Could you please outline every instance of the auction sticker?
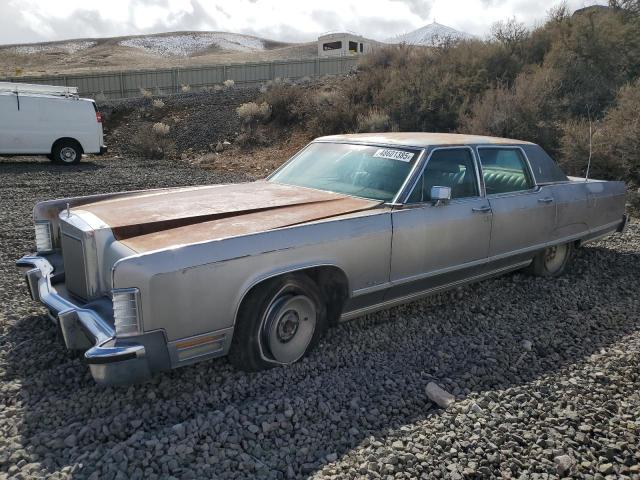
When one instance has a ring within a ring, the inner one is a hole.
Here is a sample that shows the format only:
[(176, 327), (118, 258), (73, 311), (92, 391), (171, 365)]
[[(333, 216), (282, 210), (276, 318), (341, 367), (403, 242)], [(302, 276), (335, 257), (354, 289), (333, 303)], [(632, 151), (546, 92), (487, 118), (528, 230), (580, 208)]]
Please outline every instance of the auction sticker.
[(379, 149), (374, 153), (373, 157), (389, 159), (398, 160), (406, 162), (410, 162), (414, 156), (414, 153), (409, 152), (401, 150), (387, 149)]

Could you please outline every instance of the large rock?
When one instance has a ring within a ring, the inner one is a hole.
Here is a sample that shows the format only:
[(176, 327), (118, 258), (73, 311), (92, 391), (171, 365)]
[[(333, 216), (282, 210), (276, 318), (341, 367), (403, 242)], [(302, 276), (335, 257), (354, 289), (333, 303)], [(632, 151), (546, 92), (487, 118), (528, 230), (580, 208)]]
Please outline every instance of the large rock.
[(575, 463), (574, 459), (568, 455), (559, 455), (554, 458), (554, 464), (555, 462), (557, 472), (559, 476), (567, 476), (570, 472), (572, 468)]
[(435, 403), (442, 408), (445, 409), (455, 402), (455, 397), (451, 394), (443, 389), (433, 382), (429, 382), (426, 387), (426, 393), (428, 397), (431, 401)]

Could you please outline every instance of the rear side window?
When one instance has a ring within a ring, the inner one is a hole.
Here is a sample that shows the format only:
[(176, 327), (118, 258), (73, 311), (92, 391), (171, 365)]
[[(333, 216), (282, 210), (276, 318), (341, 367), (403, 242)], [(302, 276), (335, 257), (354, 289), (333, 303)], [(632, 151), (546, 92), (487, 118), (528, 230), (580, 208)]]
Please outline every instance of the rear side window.
[(417, 203), (431, 201), (431, 188), (435, 186), (451, 187), (451, 199), (474, 197), (479, 196), (477, 178), (472, 155), (470, 150), (465, 148), (436, 150), (432, 153), (424, 170), (408, 199), (408, 203)]
[(478, 150), (483, 170), (483, 176), (487, 195), (514, 192), (528, 190), (533, 188), (534, 184), (521, 151), (516, 148), (479, 148)]

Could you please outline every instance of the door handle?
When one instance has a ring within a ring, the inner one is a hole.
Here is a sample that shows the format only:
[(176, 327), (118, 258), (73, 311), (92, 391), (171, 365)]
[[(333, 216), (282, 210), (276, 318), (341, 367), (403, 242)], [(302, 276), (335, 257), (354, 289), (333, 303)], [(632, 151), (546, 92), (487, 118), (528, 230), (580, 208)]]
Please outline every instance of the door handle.
[(539, 197), (538, 202), (543, 203), (549, 203), (553, 202), (554, 199), (551, 197), (546, 197), (544, 198), (540, 198)]
[(477, 212), (479, 213), (491, 211), (491, 207), (488, 205), (484, 205), (486, 206), (478, 207), (473, 207), (472, 210), (473, 212)]

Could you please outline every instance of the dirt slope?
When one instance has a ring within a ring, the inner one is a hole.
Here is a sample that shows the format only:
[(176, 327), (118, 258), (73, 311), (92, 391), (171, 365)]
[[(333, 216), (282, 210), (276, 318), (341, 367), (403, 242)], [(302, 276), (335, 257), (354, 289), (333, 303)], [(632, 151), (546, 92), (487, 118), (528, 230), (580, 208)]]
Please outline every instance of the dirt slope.
[(83, 73), (138, 69), (181, 67), (216, 64), (310, 58), (316, 55), (316, 43), (291, 44), (245, 35), (223, 32), (171, 32), (153, 35), (77, 39), (44, 43), (0, 46), (0, 77), (22, 75), (38, 75)]

